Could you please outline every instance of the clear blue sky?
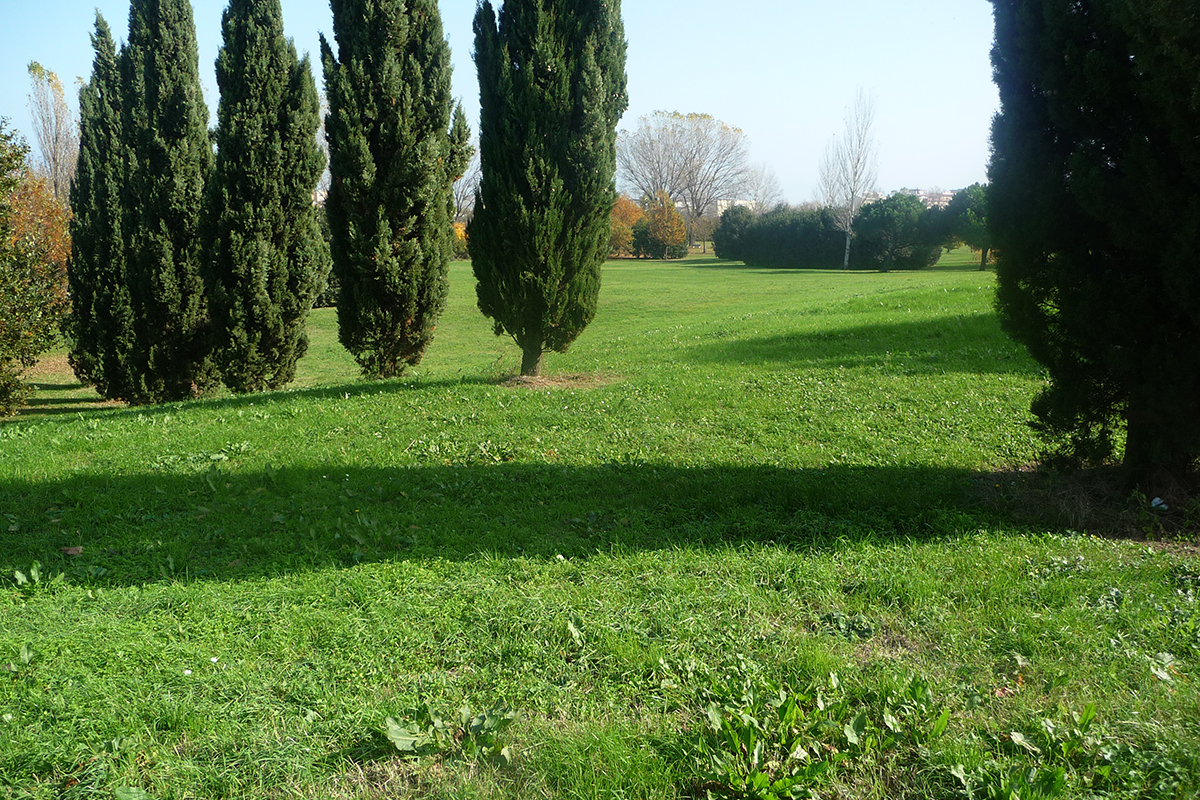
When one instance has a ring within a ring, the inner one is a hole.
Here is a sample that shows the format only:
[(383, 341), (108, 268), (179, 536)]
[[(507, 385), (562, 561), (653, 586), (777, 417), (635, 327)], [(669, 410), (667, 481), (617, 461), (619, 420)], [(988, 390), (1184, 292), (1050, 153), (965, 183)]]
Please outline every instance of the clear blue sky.
[[(708, 113), (747, 132), (752, 144), (752, 158), (773, 167), (789, 202), (813, 199), (819, 159), (826, 142), (842, 129), (843, 113), (859, 86), (876, 96), (881, 188), (957, 188), (985, 179), (990, 119), (999, 105), (988, 58), (992, 35), (991, 4), (985, 0), (845, 0), (833, 3), (797, 0), (625, 0), (623, 11), (629, 48), (628, 66), (630, 105), (622, 127), (636, 127), (638, 117), (658, 109)], [(27, 63), (34, 59), (61, 75), (74, 100), (74, 79), (89, 77), (92, 57), (88, 36), (98, 7), (120, 42), (127, 31), (128, 0), (0, 0), (0, 114), (29, 134)], [(441, 13), (455, 63), (454, 92), (463, 99), (473, 127), (478, 116), (478, 92), (471, 55), (474, 0), (442, 0)], [(328, 0), (282, 0), (286, 32), (318, 62), (318, 31), (332, 34)], [(226, 0), (192, 0), (210, 115), (215, 120), (216, 101), (213, 65), (220, 42), (220, 17)]]

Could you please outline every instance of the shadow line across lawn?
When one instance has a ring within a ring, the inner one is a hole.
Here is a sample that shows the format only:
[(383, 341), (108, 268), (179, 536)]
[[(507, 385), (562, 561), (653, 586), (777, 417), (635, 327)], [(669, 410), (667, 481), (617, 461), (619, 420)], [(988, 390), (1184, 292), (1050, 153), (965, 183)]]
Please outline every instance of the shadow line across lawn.
[[(690, 468), (647, 464), (609, 464), (565, 467), (551, 463), (481, 463), (462, 466), (355, 467), (338, 464), (243, 471), (233, 463), (191, 471), (121, 475), (81, 474), (59, 481), (7, 480), (0, 482), (0, 496), (6, 497), (4, 547), (0, 549), (0, 575), (41, 562), (44, 571), (99, 585), (132, 585), (158, 581), (240, 580), (388, 560), (466, 560), (482, 557), (579, 558), (614, 549), (710, 548), (768, 543), (797, 548), (841, 547), (851, 542), (895, 542), (955, 536), (1004, 523), (974, 503), (980, 478), (965, 470), (915, 466), (880, 467), (836, 466), (815, 470), (726, 465)], [(63, 548), (83, 547), (80, 555), (65, 555)]]
[(794, 331), (773, 335), (708, 342), (691, 348), (690, 353), (696, 360), (715, 363), (753, 363), (812, 364), (828, 366), (892, 368), (905, 374), (932, 374), (952, 372), (975, 374), (1005, 374), (1035, 376), (1041, 373), (1040, 367), (1020, 348), (1002, 336), (998, 319), (993, 313), (969, 316), (952, 316), (908, 322), (896, 322), (836, 328), (806, 332)]

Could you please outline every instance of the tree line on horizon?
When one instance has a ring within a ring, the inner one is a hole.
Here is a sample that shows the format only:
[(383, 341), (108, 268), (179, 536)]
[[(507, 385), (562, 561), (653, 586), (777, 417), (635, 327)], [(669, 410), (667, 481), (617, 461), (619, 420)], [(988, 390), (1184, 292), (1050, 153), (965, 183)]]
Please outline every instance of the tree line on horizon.
[[(713, 235), (714, 249), (719, 258), (742, 261), (751, 266), (793, 269), (850, 269), (882, 271), (920, 269), (935, 265), (944, 251), (965, 244), (981, 254), (980, 270), (987, 269), (991, 247), (987, 224), (987, 185), (977, 183), (957, 193), (946, 207), (928, 206), (915, 195), (901, 192), (858, 205), (858, 212), (847, 222), (841, 207), (812, 203), (797, 208), (782, 204), (759, 214), (746, 205), (734, 205), (723, 212)], [(849, 250), (846, 246), (848, 227), (852, 231)]]

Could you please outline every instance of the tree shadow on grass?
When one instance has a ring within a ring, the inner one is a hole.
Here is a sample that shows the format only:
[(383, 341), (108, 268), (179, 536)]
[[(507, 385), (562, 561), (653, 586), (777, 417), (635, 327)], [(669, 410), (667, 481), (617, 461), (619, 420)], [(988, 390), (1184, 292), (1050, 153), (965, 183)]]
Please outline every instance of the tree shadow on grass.
[[(252, 407), (262, 408), (293, 403), (298, 398), (313, 400), (340, 400), (419, 389), (440, 390), (469, 385), (503, 385), (509, 377), (464, 376), (431, 380), (412, 377), (373, 381), (360, 380), (355, 382), (236, 395), (208, 396), (189, 400), (150, 405), (136, 406), (97, 397), (74, 398), (66, 396), (34, 397), (14, 417), (0, 420), (0, 426), (15, 421), (29, 423), (41, 417), (64, 414), (100, 411), (149, 417), (178, 414), (185, 409), (237, 410)], [(36, 385), (39, 390), (60, 390), (64, 387)], [(67, 389), (80, 390), (77, 384)]]
[(946, 317), (909, 322), (865, 325), (810, 332), (796, 332), (746, 339), (725, 339), (693, 346), (689, 351), (692, 358), (702, 361), (724, 363), (778, 363), (832, 367), (889, 369), (899, 374), (920, 375), (952, 372), (1036, 376), (1042, 372), (1023, 349), (1004, 336), (996, 317), (990, 313), (970, 316)]
[(79, 475), (56, 482), (8, 479), (0, 482), (0, 496), (6, 497), (0, 576), (40, 561), (44, 573), (64, 572), (70, 580), (107, 585), (134, 585), (157, 581), (238, 580), (390, 560), (467, 560), (482, 557), (579, 558), (614, 549), (708, 548), (770, 543), (797, 548), (829, 548), (847, 541), (899, 541), (956, 535), (993, 524), (971, 496), (977, 480), (969, 471), (928, 467), (832, 467), (816, 470), (729, 466), (685, 468), (643, 464), (562, 467), (554, 464), (482, 463), (464, 466), (360, 467), (331, 464), (310, 468), (243, 470), (229, 464), (168, 465), (175, 472), (128, 475)]

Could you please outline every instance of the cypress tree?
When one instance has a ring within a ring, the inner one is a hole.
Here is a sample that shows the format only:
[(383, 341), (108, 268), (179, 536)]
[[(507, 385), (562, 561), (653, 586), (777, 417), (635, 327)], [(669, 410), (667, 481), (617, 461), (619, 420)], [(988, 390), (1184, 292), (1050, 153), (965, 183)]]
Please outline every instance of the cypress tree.
[(214, 381), (208, 350), (207, 314), (203, 282), (200, 274), (198, 226), (204, 204), (204, 184), (212, 168), (213, 154), (200, 82), (193, 15), (189, 0), (131, 0), (129, 36), (122, 58), (122, 131), (127, 159), (123, 196), (125, 255), (136, 345), (131, 354), (135, 384), (117, 396), (134, 404), (192, 398)]
[(1083, 2), (1076, 0), (994, 0), (996, 31), (993, 61), (1002, 107), (994, 123), (988, 210), (998, 261), (998, 305), (1005, 327), (1048, 369), (1050, 384), (1033, 405), (1039, 429), (1076, 459), (1097, 461), (1109, 456), (1124, 432), (1124, 463), (1146, 491), (1170, 491), (1200, 454), (1200, 272), (1193, 261), (1200, 246), (1200, 123), (1200, 19), (1191, 0)]
[(474, 26), (481, 106), (480, 135), (482, 181), (468, 235), (480, 311), (493, 319), (495, 334), (509, 334), (522, 350), (522, 375), (538, 375), (545, 350), (565, 351), (594, 317), (610, 232), (610, 214), (616, 198), (614, 185), (616, 125), (627, 106), (624, 35), (619, 0), (505, 0), (498, 17), (487, 0), (477, 8)]
[(329, 257), (311, 194), (324, 168), (324, 157), (315, 139), (319, 120), (318, 100), (308, 58), (299, 61), (293, 44), (284, 38), (280, 0), (232, 0), (223, 15), (223, 45), (216, 62), (220, 98), (216, 136), (217, 152), (213, 176), (208, 185), (209, 202), (204, 259), (212, 327), (214, 356), (224, 383), (235, 393), (281, 388), (294, 378), (296, 363), (308, 348), (304, 321), (324, 286)]
[(326, 120), (332, 182), (326, 205), (330, 229), (334, 272), (339, 284), (337, 308), (340, 341), (354, 356), (367, 377), (393, 377), (421, 360), (447, 298), (447, 268), (453, 252), (453, 183), (466, 167), (470, 154), (465, 117), (460, 108), (452, 115), (450, 54), (435, 0), (332, 0), (333, 24), (338, 51), (336, 58), (324, 36), (321, 43), (329, 111)]
[(70, 197), (73, 215), (71, 223), (72, 255), (68, 265), (68, 285), (72, 300), (71, 313), (66, 326), (71, 344), (69, 360), (80, 381), (96, 386), (105, 397), (129, 397), (136, 381), (131, 357), (135, 349), (132, 309), (125, 265), (122, 194), (125, 164), (121, 123), (121, 80), (118, 54), (107, 21), (97, 12), (95, 32), (91, 38), (95, 53), (92, 76), (80, 91), (80, 151)]

